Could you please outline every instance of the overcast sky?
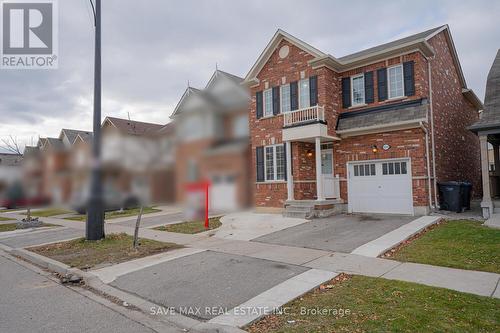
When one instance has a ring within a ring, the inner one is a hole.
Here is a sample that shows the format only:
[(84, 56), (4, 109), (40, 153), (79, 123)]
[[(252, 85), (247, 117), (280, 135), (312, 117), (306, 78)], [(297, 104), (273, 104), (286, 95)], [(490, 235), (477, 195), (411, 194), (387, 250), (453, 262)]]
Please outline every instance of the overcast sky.
[[(219, 68), (240, 76), (245, 76), (275, 31), (280, 28), (324, 51), (338, 57), (447, 23), (451, 30), (468, 85), (483, 101), (486, 76), (500, 43), (499, 0), (479, 1), (363, 1), (277, 1), (229, 0), (225, 1), (103, 0), (103, 116), (130, 117), (134, 120), (167, 123), (170, 115), (189, 82), (193, 87), (204, 87), (217, 63)], [(61, 128), (91, 129), (92, 119), (93, 69), (93, 30), (89, 0), (59, 0), (59, 69), (46, 71), (0, 70), (0, 137), (16, 135), (21, 143), (29, 144), (40, 136), (57, 136)]]

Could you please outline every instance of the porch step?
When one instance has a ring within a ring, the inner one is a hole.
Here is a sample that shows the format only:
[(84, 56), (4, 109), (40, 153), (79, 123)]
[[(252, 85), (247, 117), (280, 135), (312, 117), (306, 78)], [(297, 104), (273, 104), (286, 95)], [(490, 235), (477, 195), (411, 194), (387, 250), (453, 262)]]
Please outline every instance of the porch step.
[(286, 208), (283, 214), (284, 217), (296, 218), (309, 219), (311, 218), (311, 212), (307, 212), (299, 210), (287, 209)]
[(288, 217), (303, 218), (310, 219), (318, 217), (325, 217), (342, 212), (345, 207), (342, 200), (337, 199), (335, 200), (326, 200), (322, 201), (312, 200), (294, 200), (286, 201), (283, 216)]

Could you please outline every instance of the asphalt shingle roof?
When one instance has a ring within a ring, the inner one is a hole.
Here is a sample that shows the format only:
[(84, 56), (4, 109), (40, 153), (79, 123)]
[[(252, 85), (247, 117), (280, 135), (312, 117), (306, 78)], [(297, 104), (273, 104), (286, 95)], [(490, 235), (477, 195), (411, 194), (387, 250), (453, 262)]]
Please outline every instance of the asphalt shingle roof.
[(485, 95), (484, 108), (481, 119), (469, 128), (474, 131), (478, 131), (482, 129), (487, 129), (500, 128), (500, 48), (497, 52), (496, 56), (487, 78), (486, 90)]
[(386, 105), (381, 107), (377, 107), (356, 111), (345, 112), (340, 114), (337, 126), (337, 131), (341, 131), (357, 129), (361, 129), (367, 127), (381, 125), (389, 125), (400, 122), (417, 120), (421, 119), (425, 119), (427, 114), (428, 104), (426, 99), (421, 99), (414, 101), (404, 102), (392, 105)]
[(116, 128), (120, 131), (125, 134), (134, 135), (154, 135), (164, 127), (164, 125), (151, 123), (142, 122), (125, 119), (111, 117), (107, 117)]
[(92, 132), (79, 130), (69, 129), (62, 129), (63, 133), (64, 132), (71, 144), (73, 144), (75, 139), (79, 134), (85, 141), (85, 138), (89, 136), (91, 137), (92, 136)]

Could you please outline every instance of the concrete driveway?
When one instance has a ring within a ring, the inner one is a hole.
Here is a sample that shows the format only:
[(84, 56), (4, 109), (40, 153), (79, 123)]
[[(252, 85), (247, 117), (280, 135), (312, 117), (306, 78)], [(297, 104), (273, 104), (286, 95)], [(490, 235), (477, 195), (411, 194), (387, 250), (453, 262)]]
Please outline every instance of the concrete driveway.
[(410, 222), (417, 218), (409, 216), (388, 216), (382, 215), (378, 216), (352, 215), (345, 215), (343, 214), (321, 219), (315, 219), (303, 224), (279, 231), (254, 239), (253, 241), (280, 245), (284, 245), (339, 252), (349, 253), (358, 247), (377, 238)]
[(277, 262), (209, 251), (205, 251), (149, 267), (118, 277), (111, 285), (149, 300), (161, 306), (175, 309), (185, 315), (203, 320), (210, 319), (220, 315), (222, 311), (227, 311), (256, 296), (280, 283), (308, 270), (308, 268), (285, 264)]

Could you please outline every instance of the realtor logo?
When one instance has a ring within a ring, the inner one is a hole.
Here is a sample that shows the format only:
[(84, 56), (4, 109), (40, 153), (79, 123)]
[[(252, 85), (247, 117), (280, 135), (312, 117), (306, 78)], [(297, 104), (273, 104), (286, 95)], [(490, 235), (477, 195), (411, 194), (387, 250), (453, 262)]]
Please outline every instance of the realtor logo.
[(1, 54), (1, 69), (53, 69), (57, 68), (58, 63), (57, 50), (58, 52), (57, 33), (57, 4), (55, 0), (6, 0), (1, 2), (1, 16), (2, 20), (1, 27), (2, 31)]

